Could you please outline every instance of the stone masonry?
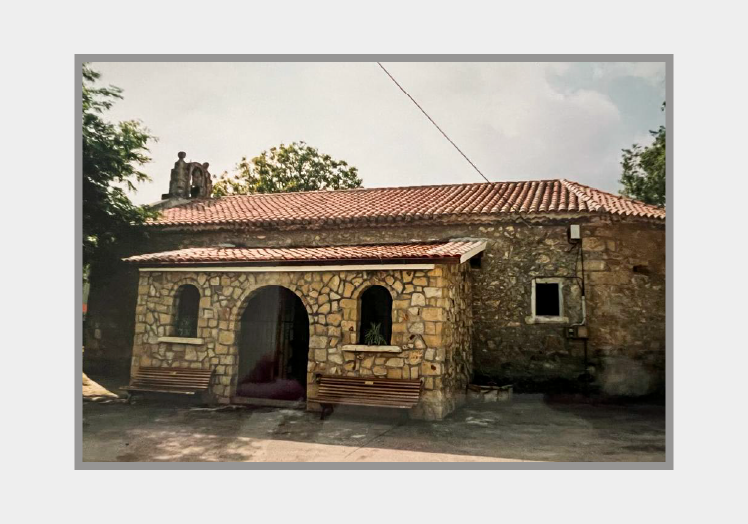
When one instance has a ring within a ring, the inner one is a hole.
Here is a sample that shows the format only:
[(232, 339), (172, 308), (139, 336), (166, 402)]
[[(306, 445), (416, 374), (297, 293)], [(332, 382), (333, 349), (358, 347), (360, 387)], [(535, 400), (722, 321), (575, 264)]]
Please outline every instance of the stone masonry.
[[(598, 215), (568, 214), (498, 219), (462, 224), (394, 224), (386, 228), (387, 242), (438, 241), (461, 237), (484, 238), (487, 243), (480, 268), (463, 268), (465, 285), (472, 286), (472, 297), (464, 307), (472, 314), (471, 346), (472, 377), (475, 381), (515, 385), (515, 391), (546, 392), (574, 390), (585, 368), (584, 341), (566, 338), (563, 324), (538, 324), (530, 323), (532, 278), (552, 275), (567, 277), (563, 286), (565, 311), (571, 324), (580, 320), (581, 287), (576, 277), (583, 276), (579, 250), (567, 241), (568, 224), (581, 225), (589, 334), (587, 366), (594, 375), (593, 387), (606, 394), (636, 396), (663, 392), (665, 381), (665, 225), (663, 221)], [(225, 243), (260, 247), (349, 245), (382, 242), (384, 228), (368, 226), (319, 229), (290, 228), (282, 230), (235, 228), (164, 229), (152, 232), (149, 242), (123, 250), (122, 256), (196, 246), (213, 246)], [(92, 285), (86, 333), (86, 360), (90, 366), (97, 357), (106, 363), (128, 361), (133, 345), (133, 314), (138, 278), (137, 270), (125, 265), (107, 282)], [(460, 302), (471, 294), (460, 292)], [(455, 330), (460, 338), (467, 336), (464, 331)], [(118, 296), (116, 304), (109, 299)]]
[[(415, 418), (440, 419), (452, 411), (461, 400), (472, 373), (472, 354), (470, 346), (472, 333), (471, 287), (468, 264), (439, 264), (432, 270), (240, 272), (188, 271), (141, 271), (139, 279), (132, 363), (133, 374), (141, 366), (187, 367), (216, 370), (211, 392), (219, 402), (229, 402), (237, 386), (239, 321), (252, 294), (263, 286), (276, 285), (288, 288), (302, 300), (309, 317), (308, 397), (315, 393), (314, 374), (423, 379), (422, 402), (410, 413)], [(358, 341), (360, 298), (362, 292), (371, 285), (382, 285), (393, 295), (391, 345), (399, 347), (397, 351), (358, 350), (349, 352)], [(178, 287), (185, 284), (195, 285), (201, 294), (197, 338), (170, 342), (162, 339), (174, 336), (175, 297)], [(310, 403), (310, 410), (319, 408)]]

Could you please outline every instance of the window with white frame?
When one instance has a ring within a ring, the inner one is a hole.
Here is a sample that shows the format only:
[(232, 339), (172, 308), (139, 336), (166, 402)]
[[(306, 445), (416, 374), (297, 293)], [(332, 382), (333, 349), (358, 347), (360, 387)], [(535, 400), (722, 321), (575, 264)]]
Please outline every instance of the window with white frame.
[(564, 317), (563, 304), (563, 279), (559, 278), (535, 278), (532, 283), (532, 322), (565, 322), (568, 320)]

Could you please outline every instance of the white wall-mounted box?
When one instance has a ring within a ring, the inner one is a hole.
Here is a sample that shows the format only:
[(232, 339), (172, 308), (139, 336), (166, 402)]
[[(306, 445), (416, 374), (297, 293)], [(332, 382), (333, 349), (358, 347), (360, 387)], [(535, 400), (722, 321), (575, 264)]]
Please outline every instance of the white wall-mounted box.
[(581, 235), (580, 226), (578, 225), (570, 225), (569, 230), (569, 236), (570, 240), (579, 240), (581, 239)]

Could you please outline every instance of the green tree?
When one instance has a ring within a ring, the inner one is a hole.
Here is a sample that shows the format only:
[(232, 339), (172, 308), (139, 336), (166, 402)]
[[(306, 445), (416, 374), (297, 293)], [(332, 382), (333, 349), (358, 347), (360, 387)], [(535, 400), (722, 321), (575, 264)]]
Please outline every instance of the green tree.
[(82, 72), (82, 107), (83, 113), (82, 128), (83, 216), (83, 262), (86, 269), (99, 262), (112, 261), (117, 243), (131, 241), (138, 230), (134, 226), (142, 223), (152, 212), (143, 207), (134, 205), (127, 196), (126, 190), (136, 191), (135, 183), (151, 179), (138, 168), (150, 161), (147, 145), (149, 140), (156, 140), (139, 121), (133, 120), (116, 123), (107, 122), (103, 114), (111, 108), (115, 101), (123, 98), (121, 89), (114, 86), (98, 87), (97, 82), (101, 75), (85, 63)]
[[(664, 207), (666, 203), (666, 126), (661, 126), (657, 131), (649, 131), (654, 138), (654, 142), (645, 148), (635, 143), (631, 149), (623, 149), (623, 155), (621, 163), (623, 170), (622, 176), (619, 182), (624, 186), (620, 193), (625, 196), (640, 200), (646, 203)], [(665, 103), (662, 103), (662, 110), (665, 111)]]
[(341, 160), (336, 160), (301, 141), (273, 147), (248, 161), (245, 156), (236, 166), (237, 173), (230, 175), (224, 172), (213, 185), (213, 196), (219, 196), (242, 194), (294, 192), (316, 190), (334, 190), (361, 187), (362, 180), (357, 177), (357, 169)]

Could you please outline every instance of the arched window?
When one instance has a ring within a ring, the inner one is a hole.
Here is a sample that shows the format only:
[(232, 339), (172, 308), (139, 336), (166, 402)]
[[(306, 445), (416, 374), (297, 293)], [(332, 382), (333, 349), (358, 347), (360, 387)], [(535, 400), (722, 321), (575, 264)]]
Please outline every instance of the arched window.
[(197, 325), (199, 308), (200, 294), (197, 288), (192, 285), (183, 285), (178, 288), (176, 296), (176, 309), (177, 313), (175, 325), (175, 335), (181, 337), (189, 337), (193, 338), (197, 336)]
[(367, 288), (361, 295), (361, 301), (359, 335), (359, 343), (369, 345), (389, 345), (391, 340), (392, 326), (392, 297), (387, 289), (378, 285)]

